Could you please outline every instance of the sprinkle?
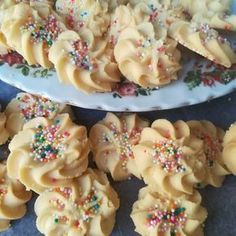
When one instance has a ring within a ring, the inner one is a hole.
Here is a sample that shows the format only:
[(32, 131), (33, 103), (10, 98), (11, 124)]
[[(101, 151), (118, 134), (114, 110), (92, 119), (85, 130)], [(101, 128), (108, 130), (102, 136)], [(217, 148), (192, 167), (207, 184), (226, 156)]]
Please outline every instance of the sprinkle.
[(177, 235), (177, 233), (183, 229), (185, 225), (187, 218), (186, 220), (185, 208), (180, 206), (178, 202), (167, 201), (163, 200), (163, 204), (161, 204), (163, 207), (164, 203), (166, 205), (168, 206), (164, 209), (160, 209), (160, 206), (156, 205), (152, 208), (150, 208), (146, 216), (146, 222), (147, 226), (152, 228), (158, 225), (159, 225), (158, 229), (160, 233), (164, 233), (169, 232), (171, 233), (171, 236), (173, 235)]
[(172, 171), (179, 172), (183, 172), (186, 170), (182, 164), (182, 160), (184, 157), (182, 149), (178, 146), (176, 142), (172, 140), (167, 140), (165, 141), (161, 141), (154, 144), (153, 147), (154, 151), (153, 156), (153, 163), (160, 165), (163, 169), (164, 171), (169, 172), (174, 172)]
[(70, 198), (72, 193), (72, 189), (69, 187), (57, 187), (59, 188), (55, 188), (54, 191), (57, 192), (67, 199), (69, 199)]
[(60, 210), (63, 210), (65, 207), (65, 205), (61, 200), (57, 199), (52, 199), (48, 202), (50, 203), (54, 206)]
[(155, 5), (151, 4), (150, 3), (149, 7), (151, 11), (151, 12), (149, 16), (149, 22), (153, 23), (157, 20), (158, 14), (158, 9), (153, 6)]
[(198, 139), (199, 138), (204, 141), (204, 151), (206, 155), (207, 162), (209, 167), (212, 167), (214, 164), (214, 162), (217, 158), (221, 152), (222, 150), (222, 141), (217, 138), (215, 138), (211, 136), (204, 132), (202, 132), (198, 135)]
[[(122, 131), (118, 130), (115, 124), (111, 123), (109, 125), (110, 130), (112, 135), (112, 137), (104, 133), (102, 137), (102, 138), (101, 142), (106, 143), (112, 143), (116, 148), (116, 150), (120, 157), (120, 160), (123, 161), (122, 166), (125, 170), (127, 163), (128, 159), (133, 159), (134, 157), (132, 149), (134, 145), (138, 143), (140, 136), (141, 130), (138, 128), (132, 128), (134, 129), (128, 131), (126, 123), (124, 119), (122, 122), (123, 124)], [(105, 152), (105, 155), (107, 155), (107, 152)], [(108, 154), (109, 156), (109, 151)]]
[[(57, 188), (49, 190), (49, 191), (53, 191), (58, 193), (65, 197), (69, 201), (70, 205), (69, 205), (73, 210), (74, 211), (77, 218), (75, 219), (73, 224), (75, 228), (80, 228), (83, 222), (88, 222), (99, 213), (101, 204), (101, 199), (100, 201), (96, 193), (96, 190), (94, 189), (91, 190), (88, 195), (81, 199), (79, 199), (73, 200), (71, 196), (72, 196), (72, 189), (67, 187), (63, 187), (61, 188)], [(51, 204), (59, 210), (63, 210), (67, 204), (63, 203), (62, 199), (54, 198), (49, 200), (50, 205)], [(57, 223), (69, 223), (70, 219), (66, 216), (62, 216), (54, 215), (54, 222)]]
[[(146, 56), (151, 54), (154, 58), (158, 56), (163, 53), (166, 53), (166, 49), (165, 42), (161, 39), (158, 40), (149, 38), (144, 38), (137, 40), (136, 44), (137, 48), (136, 55), (138, 57), (142, 60), (143, 58), (144, 60)], [(151, 70), (153, 69), (152, 66), (149, 66), (150, 71)], [(168, 55), (169, 57), (174, 55)]]
[(6, 188), (0, 188), (0, 198), (7, 194), (7, 192), (8, 192)]
[(33, 159), (39, 161), (44, 162), (48, 162), (52, 160), (54, 160), (58, 158), (63, 158), (63, 155), (66, 147), (64, 143), (66, 139), (69, 135), (68, 132), (60, 133), (59, 134), (60, 125), (43, 126), (39, 125), (36, 130), (33, 140), (30, 145), (31, 149), (31, 155)]
[(28, 121), (36, 117), (42, 117), (51, 118), (58, 112), (59, 108), (59, 104), (52, 101), (48, 99), (42, 97), (24, 94), (23, 96), (20, 96), (16, 99), (19, 101), (18, 110), (19, 108), (21, 114), (24, 118), (25, 121)]
[(63, 215), (61, 216), (55, 215), (54, 218), (54, 223), (59, 224), (57, 223), (62, 223), (60, 224), (64, 223), (64, 224), (68, 223), (69, 219), (69, 218)]
[(53, 42), (58, 36), (61, 31), (61, 30), (58, 25), (58, 23), (54, 15), (49, 15), (47, 19), (42, 20), (41, 22), (37, 21), (31, 17), (29, 17), (28, 21), (25, 25), (21, 27), (21, 31), (24, 32), (30, 32), (31, 37), (33, 42), (36, 43), (44, 42), (49, 47), (51, 47), (53, 43)]
[(80, 40), (79, 40), (72, 42), (72, 44), (71, 45), (73, 49), (72, 51), (69, 51), (69, 56), (71, 59), (71, 61), (76, 67), (91, 71), (95, 68), (95, 64), (92, 61), (89, 55), (89, 50), (88, 45), (87, 43)]

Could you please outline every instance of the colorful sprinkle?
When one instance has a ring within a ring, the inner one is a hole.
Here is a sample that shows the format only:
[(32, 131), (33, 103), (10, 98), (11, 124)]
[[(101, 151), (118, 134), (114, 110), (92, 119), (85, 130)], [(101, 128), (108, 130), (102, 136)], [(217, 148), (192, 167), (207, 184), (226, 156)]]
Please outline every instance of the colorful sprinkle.
[(87, 43), (80, 40), (79, 40), (72, 42), (72, 46), (73, 50), (69, 52), (69, 57), (70, 57), (72, 62), (76, 67), (91, 71), (96, 67), (95, 63), (93, 63), (89, 55), (89, 50), (88, 45)]
[(184, 157), (182, 149), (178, 146), (176, 142), (172, 140), (165, 140), (167, 141), (162, 141), (155, 143), (153, 147), (154, 151), (153, 156), (153, 161), (154, 163), (159, 165), (162, 167), (164, 171), (169, 172), (183, 172), (186, 170), (182, 164), (182, 160)]
[(149, 4), (151, 5), (148, 5), (150, 10), (151, 10), (151, 12), (149, 16), (149, 22), (153, 23), (157, 20), (158, 14), (158, 9), (156, 7), (155, 8), (153, 4)]
[[(104, 143), (111, 143), (116, 147), (116, 151), (120, 156), (120, 160), (124, 161), (123, 162), (122, 165), (125, 170), (128, 159), (133, 159), (134, 157), (133, 152), (132, 150), (133, 146), (137, 144), (140, 138), (141, 130), (137, 128), (135, 128), (129, 131), (127, 129), (127, 125), (125, 121), (123, 119), (123, 124), (122, 131), (119, 131), (116, 126), (112, 123), (109, 124), (109, 127), (112, 134), (112, 137), (104, 133), (101, 142)], [(109, 152), (106, 152), (105, 155), (109, 155)]]
[(59, 27), (58, 22), (55, 17), (56, 16), (51, 15), (46, 19), (45, 19), (40, 22), (37, 21), (31, 17), (29, 17), (28, 21), (25, 25), (21, 27), (21, 31), (24, 32), (30, 32), (31, 36), (32, 39), (34, 43), (38, 43), (42, 42), (46, 43), (47, 46), (50, 47), (52, 46), (53, 42), (58, 36), (61, 31), (61, 30)]
[[(180, 206), (178, 202), (172, 202), (168, 201), (167, 208), (163, 209), (160, 209), (160, 207), (156, 205), (153, 208), (149, 209), (149, 210), (146, 216), (146, 222), (148, 227), (154, 227), (158, 225), (159, 225), (159, 229), (158, 227), (159, 232), (163, 233), (170, 232), (171, 236), (173, 235), (177, 236), (179, 231), (179, 229), (183, 229), (185, 225), (187, 218), (186, 220), (185, 208)], [(166, 200), (165, 203), (167, 202)]]
[(214, 162), (217, 158), (221, 152), (222, 150), (222, 141), (216, 138), (214, 138), (206, 133), (203, 132), (198, 135), (198, 136), (202, 141), (203, 139), (204, 145), (204, 151), (206, 156), (207, 162), (209, 167), (212, 167), (214, 164)]
[(70, 198), (72, 193), (72, 189), (69, 187), (57, 187), (59, 188), (55, 188), (54, 191), (57, 192), (63, 196), (64, 198), (69, 199)]
[(37, 129), (32, 142), (30, 146), (31, 148), (31, 155), (33, 159), (39, 161), (44, 162), (48, 162), (52, 160), (54, 160), (58, 158), (63, 158), (63, 156), (66, 146), (64, 142), (68, 137), (70, 135), (68, 132), (64, 132), (61, 134), (58, 132), (61, 126), (57, 125), (45, 126), (38, 125)]
[[(98, 197), (94, 188), (92, 188), (91, 192), (85, 197), (81, 199), (72, 200), (72, 190), (71, 188), (63, 187), (65, 188), (60, 188), (52, 189), (49, 191), (54, 191), (61, 194), (68, 200), (73, 211), (77, 212), (79, 212), (75, 214), (78, 215), (79, 213), (79, 218), (75, 219), (77, 220), (72, 219), (74, 223), (73, 224), (75, 228), (80, 228), (83, 222), (88, 222), (99, 213), (101, 202)], [(49, 203), (53, 205), (55, 207), (60, 210), (64, 209), (66, 205), (63, 201), (57, 198), (52, 198), (54, 199), (49, 200)], [(54, 221), (56, 224), (59, 223), (69, 223), (70, 219), (66, 216), (60, 215), (62, 216), (54, 215)]]
[(51, 100), (41, 97), (30, 95), (30, 96), (26, 94), (24, 95), (17, 98), (17, 99), (19, 102), (18, 108), (19, 108), (21, 114), (24, 118), (25, 121), (28, 121), (36, 117), (41, 117), (52, 118), (52, 117), (59, 109), (59, 104), (51, 101)]
[(59, 4), (56, 4), (57, 11), (64, 15), (73, 22), (73, 25), (69, 24), (71, 27), (72, 25), (72, 29), (76, 30), (78, 26), (79, 29), (86, 25), (88, 21), (91, 14), (90, 11), (84, 10), (83, 11), (84, 6), (84, 2), (83, 1), (67, 0), (69, 1), (60, 2), (60, 6)]

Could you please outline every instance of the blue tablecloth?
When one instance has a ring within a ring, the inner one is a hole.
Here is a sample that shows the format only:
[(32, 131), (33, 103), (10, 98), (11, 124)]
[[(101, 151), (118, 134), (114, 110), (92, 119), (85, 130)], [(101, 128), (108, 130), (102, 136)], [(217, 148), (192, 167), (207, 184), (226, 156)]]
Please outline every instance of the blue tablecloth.
[[(218, 189), (210, 187), (200, 190), (203, 198), (203, 205), (208, 209), (208, 218), (205, 225), (205, 235), (210, 236), (236, 236), (236, 177), (228, 176), (225, 181), (223, 187)], [(236, 91), (227, 96), (203, 103), (198, 105), (176, 109), (169, 110), (140, 113), (141, 116), (152, 121), (158, 118), (166, 118), (172, 121), (180, 119), (184, 120), (197, 119), (206, 119), (211, 121), (223, 128), (228, 128), (230, 124), (236, 121)], [(144, 186), (143, 182), (134, 178), (131, 180), (112, 184), (120, 196), (121, 202), (121, 206), (117, 214), (117, 220), (112, 235), (117, 236), (130, 236), (137, 235), (134, 231), (134, 226), (129, 216), (133, 203), (137, 198), (138, 191), (140, 187)], [(28, 209), (27, 213), (23, 219), (12, 222), (12, 227), (7, 231), (0, 234), (6, 236), (36, 236), (41, 234), (36, 230), (35, 221), (36, 217), (33, 208), (35, 196), (28, 205)], [(99, 120), (103, 118), (106, 113), (102, 111), (89, 110), (77, 108), (74, 109), (78, 123), (85, 125), (89, 128)], [(13, 98), (19, 90), (8, 85), (0, 81), (0, 104), (4, 108), (11, 98)]]

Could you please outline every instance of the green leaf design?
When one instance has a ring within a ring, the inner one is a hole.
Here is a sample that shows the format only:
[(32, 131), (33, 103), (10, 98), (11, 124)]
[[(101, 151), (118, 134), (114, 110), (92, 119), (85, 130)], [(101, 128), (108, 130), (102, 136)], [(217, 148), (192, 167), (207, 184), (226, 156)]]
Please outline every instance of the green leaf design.
[(43, 69), (41, 72), (41, 77), (47, 77), (48, 73), (48, 69)]
[(202, 83), (201, 78), (201, 71), (199, 70), (195, 70), (197, 71), (190, 71), (188, 72), (186, 78), (185, 76), (184, 82), (187, 83), (188, 88), (191, 90), (196, 87), (200, 85)]
[(21, 70), (21, 71), (24, 76), (28, 76), (30, 71), (30, 69), (26, 66), (24, 66)]
[(40, 77), (41, 73), (41, 71), (39, 70), (37, 70), (33, 72), (33, 75), (35, 78)]
[(114, 94), (113, 92), (113, 97), (115, 98), (119, 97), (117, 98), (121, 98), (123, 97), (119, 94), (115, 92)]
[(149, 95), (147, 90), (143, 89), (138, 89), (138, 92), (140, 95), (147, 96)]

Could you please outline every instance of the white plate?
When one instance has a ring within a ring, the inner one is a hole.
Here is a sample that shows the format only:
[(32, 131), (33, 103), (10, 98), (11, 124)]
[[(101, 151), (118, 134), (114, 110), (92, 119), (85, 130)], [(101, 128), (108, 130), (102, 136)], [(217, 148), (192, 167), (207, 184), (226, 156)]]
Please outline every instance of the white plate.
[[(0, 72), (0, 79), (9, 84), (28, 92), (44, 96), (56, 101), (66, 103), (80, 107), (92, 109), (97, 109), (113, 111), (146, 111), (162, 109), (167, 109), (200, 103), (226, 94), (236, 89), (236, 67), (226, 70), (226, 69), (215, 65), (211, 65), (211, 62), (205, 60), (191, 53), (187, 53), (184, 57), (183, 68), (179, 75), (180, 79), (172, 84), (158, 90), (145, 90), (137, 87), (132, 84), (123, 83), (117, 90), (111, 93), (95, 94), (87, 95), (75, 89), (74, 86), (59, 84), (55, 71), (50, 71), (39, 68), (33, 68), (23, 64), (15, 64), (20, 61), (14, 56), (7, 56), (3, 59), (13, 64), (10, 66), (6, 63), (1, 63)], [(236, 12), (236, 0), (234, 0), (233, 8), (233, 12)], [(227, 81), (227, 72), (230, 77), (230, 82)], [(129, 96), (122, 96), (128, 92)], [(221, 75), (223, 80), (218, 81)], [(235, 39), (236, 34), (231, 35)], [(202, 64), (202, 68), (198, 67)]]

